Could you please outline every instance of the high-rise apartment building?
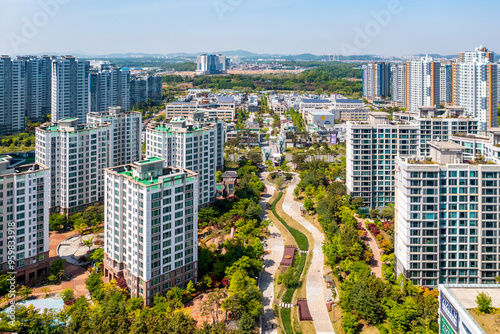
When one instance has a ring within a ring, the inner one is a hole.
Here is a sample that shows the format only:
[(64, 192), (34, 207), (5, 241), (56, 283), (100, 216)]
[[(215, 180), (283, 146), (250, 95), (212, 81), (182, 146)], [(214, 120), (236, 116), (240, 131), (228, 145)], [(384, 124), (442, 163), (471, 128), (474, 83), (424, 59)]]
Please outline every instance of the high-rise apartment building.
[(141, 113), (132, 111), (126, 111), (119, 107), (109, 107), (108, 110), (100, 112), (90, 112), (87, 116), (87, 124), (90, 126), (102, 126), (106, 124), (111, 124), (111, 150), (108, 158), (110, 167), (119, 166), (132, 163), (141, 160), (141, 137), (142, 117)]
[(62, 119), (69, 118), (77, 118), (80, 124), (86, 123), (86, 117), (89, 107), (89, 74), (90, 66), (88, 61), (84, 61), (78, 60), (71, 56), (65, 56), (61, 58), (54, 60), (52, 64), (52, 81), (51, 92), (52, 96), (51, 109), (52, 116), (50, 121), (56, 122)]
[(51, 111), (51, 91), (52, 57), (48, 56), (43, 56), (39, 58), (31, 56), (27, 56), (25, 57), (18, 57), (17, 59), (23, 62), (25, 67), (25, 87), (26, 91), (25, 96), (25, 116), (32, 121), (36, 122), (41, 121), (43, 116), (50, 115)]
[(390, 96), (390, 66), (388, 63), (380, 62), (370, 63), (362, 66), (363, 72), (363, 97), (364, 97), (370, 100), (377, 100), (384, 99)]
[[(49, 261), (49, 179), (49, 169), (45, 166), (37, 163), (25, 165), (20, 165), (9, 156), (0, 156), (0, 163), (0, 219), (2, 223), (2, 228), (0, 232), (0, 270), (14, 272), (18, 282), (26, 284), (35, 279), (48, 273)], [(11, 253), (14, 258), (9, 258)], [(14, 264), (8, 262), (14, 260)]]
[(440, 63), (434, 61), (432, 57), (427, 56), (415, 61), (410, 61), (406, 63), (405, 98), (406, 99), (405, 106), (408, 111), (417, 111), (421, 107), (439, 107), (440, 103)]
[(100, 66), (90, 70), (89, 85), (89, 112), (100, 112), (108, 110), (108, 108), (117, 106), (126, 110), (130, 110), (130, 71), (127, 69), (121, 69), (117, 67), (109, 66)]
[(107, 278), (123, 277), (126, 281), (132, 297), (142, 297), (147, 305), (152, 305), (154, 296), (158, 294), (164, 295), (167, 290), (175, 286), (182, 286), (191, 280), (196, 284), (198, 267), (197, 232), (198, 188), (197, 174), (188, 170), (166, 167), (161, 159), (153, 157), (149, 159), (122, 166), (105, 169), (105, 243), (104, 274)]
[(391, 78), (391, 101), (394, 106), (405, 108), (406, 98), (406, 64), (395, 64), (390, 67), (391, 74), (390, 72)]
[(483, 132), (488, 128), (497, 126), (498, 81), (498, 65), (493, 62), (493, 53), (481, 46), (474, 51), (460, 53), (459, 59), (458, 63), (453, 64), (453, 101), (454, 105), (465, 108), (467, 114), (478, 119), (480, 128)]
[(395, 209), (396, 213), (395, 256), (395, 268), (397, 274), (402, 274), (416, 285), (435, 287), (439, 284), (462, 284), (495, 283), (495, 277), (499, 275), (498, 246), (500, 242), (498, 232), (500, 166), (495, 163), (487, 163), (481, 160), (472, 161), (464, 158), (464, 146), (451, 142), (431, 142), (430, 153), (428, 157), (396, 157), (396, 194)]
[(444, 106), (452, 105), (453, 100), (453, 73), (451, 64), (441, 64), (440, 71), (440, 104)]
[(419, 127), (411, 124), (391, 124), (388, 118), (389, 114), (382, 112), (374, 112), (369, 114), (369, 122), (348, 122), (346, 137), (346, 160), (347, 164), (346, 185), (348, 192), (352, 197), (362, 197), (365, 206), (376, 208), (386, 206), (394, 201), (394, 159), (397, 154), (406, 155), (417, 155), (419, 151)]
[(227, 74), (228, 61), (227, 57), (220, 54), (218, 55), (212, 55), (202, 54), (197, 57), (197, 67), (196, 74), (200, 75), (219, 74)]
[(0, 56), (0, 134), (5, 135), (16, 134), (24, 130), (26, 101), (26, 68), (23, 61), (17, 60), (13, 60), (7, 56)]
[(159, 157), (165, 161), (165, 166), (172, 166), (191, 170), (198, 173), (199, 189), (199, 206), (205, 206), (212, 202), (215, 198), (216, 190), (216, 172), (218, 168), (224, 165), (223, 154), (223, 147), (225, 135), (224, 124), (220, 121), (205, 121), (203, 118), (203, 112), (194, 113), (193, 119), (175, 118), (168, 123), (159, 124), (155, 123), (151, 124), (146, 130), (146, 157)]
[(60, 212), (68, 215), (80, 211), (94, 204), (103, 202), (104, 194), (103, 170), (110, 166), (113, 138), (113, 126), (109, 123), (105, 123), (93, 125), (81, 125), (76, 118), (62, 119), (56, 123), (45, 123), (36, 129), (36, 162), (47, 166), (50, 170), (50, 204), (51, 212)]
[(390, 121), (387, 113), (375, 112), (370, 113), (368, 122), (348, 122), (346, 133), (346, 155), (347, 161), (346, 184), (348, 193), (353, 197), (363, 197), (364, 205), (371, 208), (380, 208), (394, 202), (394, 161), (397, 156), (426, 156), (429, 151), (429, 142), (435, 140), (449, 140), (454, 133), (477, 133), (477, 120), (463, 116), (464, 112), (462, 108), (450, 108), (441, 114), (434, 108), (420, 108), (419, 113), (393, 113), (394, 121)]
[(158, 102), (158, 103), (162, 101), (162, 80), (161, 76), (150, 76), (142, 77), (132, 76), (130, 80), (130, 108), (135, 107), (137, 104), (144, 103), (149, 99)]

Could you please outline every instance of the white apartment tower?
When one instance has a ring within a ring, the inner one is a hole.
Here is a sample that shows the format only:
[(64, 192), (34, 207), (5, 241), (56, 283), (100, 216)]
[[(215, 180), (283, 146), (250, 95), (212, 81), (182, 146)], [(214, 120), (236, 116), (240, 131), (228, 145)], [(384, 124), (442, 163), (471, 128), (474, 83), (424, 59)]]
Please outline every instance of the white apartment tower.
[(453, 64), (453, 101), (454, 105), (464, 107), (468, 115), (479, 119), (480, 130), (484, 131), (488, 128), (497, 126), (498, 81), (498, 66), (494, 61), (494, 54), (481, 46), (474, 51), (465, 52), (460, 54), (458, 63)]
[(498, 164), (464, 159), (464, 146), (451, 142), (431, 142), (429, 156), (424, 158), (396, 157), (396, 203), (395, 268), (397, 274), (402, 274), (416, 285), (435, 287), (439, 284), (495, 284), (495, 277), (500, 274), (499, 241), (498, 231), (499, 217), (499, 196), (500, 168)]
[(110, 123), (91, 125), (78, 124), (78, 119), (74, 118), (60, 120), (56, 123), (46, 123), (36, 129), (36, 162), (47, 166), (50, 170), (50, 204), (51, 212), (61, 212), (67, 215), (82, 211), (89, 206), (103, 202), (104, 194), (103, 170), (110, 166), (110, 152), (112, 152), (113, 134), (113, 129)]
[(169, 123), (157, 124), (153, 123), (146, 129), (146, 157), (159, 157), (165, 161), (165, 166), (172, 166), (192, 170), (198, 174), (199, 188), (199, 206), (205, 206), (212, 202), (215, 198), (216, 190), (216, 172), (218, 167), (223, 166), (223, 145), (225, 136), (223, 126), (220, 122), (212, 123), (202, 121), (203, 113), (195, 113), (194, 120), (189, 120), (182, 118), (174, 118)]
[[(11, 156), (0, 156), (0, 219), (2, 228), (0, 232), (0, 270), (14, 272), (18, 282), (26, 284), (48, 273), (49, 263), (49, 178), (49, 170), (46, 166), (39, 164), (20, 165), (12, 160)], [(9, 264), (9, 251), (14, 253), (14, 265)], [(12, 244), (15, 249), (9, 249)], [(15, 234), (10, 234), (11, 229)]]
[(375, 63), (369, 63), (362, 66), (363, 74), (363, 97), (371, 100), (378, 99), (384, 99), (390, 96), (390, 68), (389, 63), (377, 62)]
[(156, 294), (164, 295), (173, 286), (183, 286), (190, 281), (197, 282), (197, 265), (198, 259), (197, 238), (198, 185), (197, 174), (188, 170), (166, 167), (161, 159), (154, 157), (149, 159), (122, 166), (105, 169), (105, 243), (104, 276), (110, 279), (121, 276), (125, 279), (133, 297), (142, 297), (147, 305), (152, 305)]
[(112, 137), (111, 149), (109, 159), (109, 167), (119, 166), (132, 163), (141, 160), (141, 139), (142, 117), (141, 113), (132, 111), (126, 111), (119, 107), (109, 107), (106, 111), (98, 112), (89, 112), (87, 116), (87, 124), (91, 126), (101, 126), (107, 124), (111, 124), (111, 131)]
[(440, 103), (440, 63), (434, 61), (432, 57), (427, 56), (415, 61), (410, 61), (406, 63), (406, 73), (405, 106), (408, 111), (418, 111), (418, 108), (423, 107), (439, 107)]
[(86, 123), (86, 117), (89, 107), (89, 72), (90, 66), (88, 61), (84, 61), (78, 60), (71, 56), (67, 56), (54, 60), (52, 64), (52, 82), (51, 91), (52, 95), (51, 116), (51, 121), (56, 122), (62, 119), (69, 118), (77, 118), (80, 124)]
[(396, 156), (426, 156), (429, 152), (429, 142), (436, 140), (442, 141), (451, 139), (452, 135), (459, 133), (477, 133), (477, 120), (463, 116), (464, 112), (462, 108), (450, 108), (440, 115), (435, 108), (420, 108), (418, 113), (393, 113), (394, 121), (390, 121), (387, 113), (377, 112), (370, 113), (368, 122), (348, 122), (346, 132), (346, 156), (347, 160), (346, 185), (348, 193), (353, 197), (363, 197), (364, 205), (371, 208), (381, 208), (395, 202), (394, 193), (394, 172)]

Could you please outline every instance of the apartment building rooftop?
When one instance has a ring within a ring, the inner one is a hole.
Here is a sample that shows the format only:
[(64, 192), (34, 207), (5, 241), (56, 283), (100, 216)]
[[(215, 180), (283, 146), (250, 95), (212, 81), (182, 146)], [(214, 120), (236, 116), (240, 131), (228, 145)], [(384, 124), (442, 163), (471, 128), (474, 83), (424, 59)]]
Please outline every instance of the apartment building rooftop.
[(133, 182), (146, 187), (156, 185), (167, 182), (176, 182), (176, 180), (182, 178), (181, 174), (185, 173), (189, 178), (193, 178), (198, 175), (198, 174), (186, 169), (170, 167), (163, 168), (164, 161), (161, 159), (156, 157), (152, 157), (147, 159), (130, 164), (106, 169), (108, 172), (123, 176)]
[(479, 314), (474, 311), (477, 307), (476, 298), (479, 293), (486, 293), (491, 299), (491, 306), (495, 308), (500, 308), (500, 286), (488, 284), (468, 284), (464, 285), (454, 284), (439, 284), (441, 306), (439, 310), (441, 317), (441, 328), (448, 327), (454, 328), (458, 332), (481, 333), (491, 333), (495, 332), (497, 327), (496, 314)]
[(100, 125), (82, 124), (78, 124), (78, 118), (65, 118), (53, 123), (46, 123), (42, 124), (37, 128), (43, 131), (50, 132), (72, 132), (93, 129), (105, 126), (110, 126), (112, 123), (104, 123)]
[(21, 165), (22, 161), (18, 161), (15, 159), (8, 155), (2, 155), (0, 158), (0, 176), (12, 174), (19, 174), (27, 172), (33, 172), (38, 171), (43, 169), (47, 169), (47, 167), (41, 164), (37, 163)]

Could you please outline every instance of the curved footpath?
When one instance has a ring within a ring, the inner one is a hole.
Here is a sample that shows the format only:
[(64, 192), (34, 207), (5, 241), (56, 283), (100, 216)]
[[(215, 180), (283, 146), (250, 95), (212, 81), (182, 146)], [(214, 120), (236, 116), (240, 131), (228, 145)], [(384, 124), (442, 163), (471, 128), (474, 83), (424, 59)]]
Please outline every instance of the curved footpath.
[(324, 234), (299, 214), (301, 204), (297, 202), (293, 199), (293, 192), (299, 181), (296, 174), (294, 174), (293, 180), (289, 185), (284, 197), (283, 208), (284, 212), (303, 226), (312, 234), (314, 240), (314, 244), (312, 260), (308, 272), (306, 282), (306, 293), (308, 306), (312, 316), (315, 329), (318, 334), (326, 334), (335, 333), (326, 308), (326, 300), (329, 293), (323, 278), (324, 257), (322, 250), (322, 245), (324, 241)]
[[(263, 313), (261, 325), (262, 334), (277, 334), (277, 324), (274, 318), (273, 308), (274, 292), (274, 276), (278, 268), (284, 252), (284, 241), (278, 228), (273, 224), (269, 225), (270, 237), (263, 242), (264, 248), (264, 261), (265, 265), (262, 274), (261, 272), (260, 287), (262, 294)], [(263, 196), (259, 203), (263, 210), (261, 214), (261, 219), (267, 219), (266, 209), (266, 205), (272, 196), (275, 190), (273, 186), (265, 182), (268, 173), (262, 173), (262, 177), (261, 179), (265, 184), (267, 188), (267, 195)]]

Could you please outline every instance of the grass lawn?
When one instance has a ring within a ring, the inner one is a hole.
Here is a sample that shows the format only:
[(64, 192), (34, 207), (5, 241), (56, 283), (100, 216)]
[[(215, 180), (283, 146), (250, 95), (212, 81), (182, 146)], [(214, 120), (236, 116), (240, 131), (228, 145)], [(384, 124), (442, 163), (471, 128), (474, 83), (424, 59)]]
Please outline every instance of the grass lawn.
[(282, 207), (284, 199), (284, 194), (280, 199), (276, 205), (276, 211), (277, 213), (289, 226), (305, 235), (307, 237), (308, 245), (308, 250), (312, 250), (314, 247), (314, 242), (311, 234), (307, 229), (290, 217), (283, 211)]

